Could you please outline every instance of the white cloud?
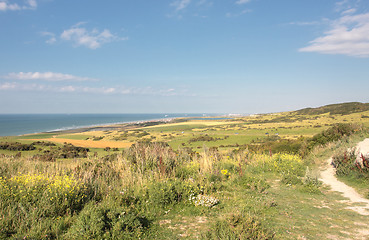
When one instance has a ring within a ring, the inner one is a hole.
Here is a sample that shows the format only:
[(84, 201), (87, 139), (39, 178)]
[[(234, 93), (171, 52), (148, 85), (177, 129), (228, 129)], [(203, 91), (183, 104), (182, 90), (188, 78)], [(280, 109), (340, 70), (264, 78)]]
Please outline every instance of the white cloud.
[(14, 83), (5, 82), (5, 83), (0, 84), (0, 90), (6, 90), (15, 89), (17, 85)]
[(340, 13), (342, 15), (353, 14), (357, 12), (360, 8), (361, 0), (341, 0), (343, 1), (336, 2), (334, 9), (335, 11)]
[(75, 92), (76, 91), (76, 87), (72, 86), (64, 86), (58, 89), (60, 90), (58, 91), (63, 92)]
[(173, 7), (174, 7), (176, 11), (179, 11), (185, 9), (191, 2), (191, 0), (178, 0), (173, 2), (169, 5)]
[(54, 33), (50, 32), (42, 32), (41, 35), (49, 37), (48, 41), (47, 39), (46, 42), (46, 43), (50, 44), (54, 44), (57, 40)]
[(51, 72), (42, 72), (44, 73), (38, 72), (21, 72), (17, 73), (10, 73), (5, 76), (1, 77), (5, 79), (18, 80), (33, 80), (54, 81), (97, 81), (97, 79), (95, 79), (84, 77), (80, 77), (68, 74), (57, 73)]
[(26, 10), (34, 10), (37, 8), (37, 4), (36, 0), (26, 0), (23, 5), (19, 5), (18, 3), (9, 3), (9, 1), (5, 0), (0, 0), (0, 11), (9, 11)]
[(32, 91), (39, 91), (46, 90), (46, 86), (45, 85), (35, 84), (21, 84), (14, 82), (7, 82), (0, 84), (0, 90), (15, 90)]
[(186, 91), (178, 92), (173, 88), (155, 89), (151, 87), (139, 88), (115, 87), (96, 87), (76, 86), (68, 85), (64, 86), (44, 85), (46, 84), (30, 83), (5, 82), (5, 83), (0, 84), (0, 91), (7, 91), (11, 90), (16, 91), (42, 92), (67, 93), (75, 93), (96, 94), (100, 94), (109, 95), (113, 94), (122, 95), (134, 95), (157, 96), (187, 96), (188, 94)]
[(336, 20), (332, 22), (329, 30), (325, 32), (324, 36), (319, 37), (315, 39), (310, 42), (309, 46), (299, 49), (300, 52), (315, 52), (327, 54), (341, 54), (350, 56), (361, 57), (369, 57), (369, 13), (363, 13), (365, 14), (349, 15), (345, 15)]
[(87, 47), (91, 49), (95, 49), (99, 48), (103, 44), (115, 41), (126, 40), (128, 39), (126, 38), (120, 38), (111, 33), (110, 30), (106, 29), (100, 32), (96, 29), (89, 31), (85, 28), (84, 28), (80, 26), (86, 23), (77, 23), (77, 24), (71, 27), (70, 29), (64, 30), (60, 37), (62, 40), (69, 41), (73, 42), (76, 46), (83, 46)]
[(301, 21), (303, 22), (298, 21), (296, 22), (291, 22), (287, 24), (291, 25), (304, 26), (320, 25), (321, 23), (318, 21)]
[(236, 4), (242, 5), (243, 4), (249, 3), (251, 0), (239, 0), (235, 2), (237, 3)]
[(349, 9), (348, 9), (342, 12), (342, 15), (354, 14), (357, 10), (356, 8), (351, 8)]
[(244, 9), (243, 11), (236, 13), (229, 13), (231, 12), (226, 13), (226, 17), (230, 18), (233, 17), (238, 17), (251, 12), (253, 11), (249, 9)]
[(33, 83), (26, 83), (8, 82), (0, 84), (0, 91), (11, 90), (20, 91), (43, 92), (66, 93), (79, 93), (102, 94), (111, 94), (115, 93), (124, 94), (129, 94), (131, 90), (123, 88), (118, 89), (110, 87), (111, 88), (103, 87), (92, 87), (74, 86), (70, 85), (62, 86), (57, 86), (41, 84)]
[(114, 88), (108, 88), (103, 90), (105, 94), (106, 93), (113, 93), (117, 90)]
[(37, 4), (36, 0), (28, 0), (28, 2), (27, 0), (28, 4), (30, 7), (35, 9), (36, 7), (37, 9)]
[(172, 18), (174, 17), (178, 19), (182, 19), (186, 9), (191, 5), (192, 7), (192, 11), (191, 16), (194, 17), (207, 18), (207, 16), (201, 13), (205, 9), (207, 9), (213, 6), (213, 1), (211, 0), (172, 0), (172, 2), (168, 5), (173, 8), (174, 8), (172, 12), (166, 15), (167, 17)]
[(21, 8), (18, 4), (14, 3), (15, 4), (10, 4), (6, 2), (0, 2), (0, 10), (3, 11), (12, 10), (10, 11), (21, 10)]
[(204, 5), (209, 7), (213, 5), (213, 2), (208, 0), (201, 0), (197, 2), (197, 5), (200, 6)]
[(176, 89), (171, 88), (169, 89), (164, 89), (160, 91), (160, 94), (164, 96), (176, 96), (179, 94), (174, 90)]

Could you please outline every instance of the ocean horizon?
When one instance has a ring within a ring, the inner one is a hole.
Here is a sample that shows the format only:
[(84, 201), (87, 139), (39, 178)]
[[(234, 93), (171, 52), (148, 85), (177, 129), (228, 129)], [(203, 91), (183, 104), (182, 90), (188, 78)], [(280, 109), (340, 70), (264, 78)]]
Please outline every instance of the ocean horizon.
[(180, 113), (173, 114), (169, 113), (143, 114), (129, 114), (124, 114), (0, 114), (0, 136), (15, 136), (45, 132), (50, 132), (75, 129), (105, 125), (109, 125), (127, 123), (156, 120), (171, 119), (175, 118), (188, 117), (217, 116), (214, 114), (202, 114)]

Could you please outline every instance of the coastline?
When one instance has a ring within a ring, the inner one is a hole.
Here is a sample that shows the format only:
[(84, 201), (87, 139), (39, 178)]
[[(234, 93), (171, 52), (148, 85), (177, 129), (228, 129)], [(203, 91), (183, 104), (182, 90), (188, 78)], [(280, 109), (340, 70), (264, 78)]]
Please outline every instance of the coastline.
[(143, 127), (147, 124), (150, 124), (150, 126), (159, 125), (165, 123), (170, 123), (176, 120), (181, 119), (186, 119), (186, 117), (173, 117), (171, 118), (167, 118), (147, 120), (142, 120), (126, 122), (116, 123), (111, 123), (94, 125), (77, 127), (75, 128), (63, 129), (59, 129), (41, 132), (26, 134), (18, 135), (21, 136), (28, 136), (40, 134), (46, 134), (50, 133), (61, 134), (66, 134), (81, 133), (95, 131), (108, 131), (120, 129), (118, 130), (124, 130), (133, 129), (139, 127)]
[(197, 117), (201, 114), (186, 114), (182, 113), (172, 114), (151, 114), (153, 113), (145, 114), (127, 114), (122, 114), (0, 114), (0, 137), (22, 136), (45, 133), (50, 133), (90, 131), (94, 129), (99, 130), (106, 128), (115, 129), (120, 128), (133, 127), (142, 124), (148, 124), (154, 122), (162, 123), (172, 121), (178, 118)]
[[(14, 114), (6, 116), (2, 115), (0, 119), (0, 137), (20, 137), (24, 136), (26, 137), (39, 134), (65, 134), (82, 133), (92, 131), (101, 131), (118, 130), (133, 129), (139, 127), (143, 127), (192, 120), (224, 120), (234, 118), (223, 114), (197, 114), (132, 114), (112, 115), (107, 117), (103, 115), (99, 115), (89, 114), (92, 116), (82, 114), (73, 116), (64, 114), (39, 114), (30, 114), (16, 115)], [(94, 121), (95, 115), (97, 121)], [(85, 120), (91, 118), (91, 120)]]

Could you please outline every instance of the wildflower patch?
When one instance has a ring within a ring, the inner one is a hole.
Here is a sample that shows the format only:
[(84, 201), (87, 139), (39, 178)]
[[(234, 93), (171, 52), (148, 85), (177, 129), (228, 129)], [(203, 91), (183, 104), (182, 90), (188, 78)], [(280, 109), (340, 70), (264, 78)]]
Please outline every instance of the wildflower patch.
[(87, 187), (82, 183), (72, 177), (67, 175), (57, 176), (50, 178), (41, 174), (21, 174), (8, 179), (4, 178), (0, 179), (0, 200), (4, 206), (10, 206), (14, 204), (14, 202), (28, 206), (41, 206), (48, 213), (46, 214), (59, 215), (65, 214), (68, 210), (73, 212), (81, 208), (86, 199), (87, 199), (88, 191)]

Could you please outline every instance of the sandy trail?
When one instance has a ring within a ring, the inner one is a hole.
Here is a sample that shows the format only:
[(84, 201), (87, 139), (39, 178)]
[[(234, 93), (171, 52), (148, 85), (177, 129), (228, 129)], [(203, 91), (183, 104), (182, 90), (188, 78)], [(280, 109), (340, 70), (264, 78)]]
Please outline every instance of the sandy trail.
[[(321, 172), (321, 176), (320, 180), (324, 183), (330, 186), (332, 190), (343, 193), (343, 196), (350, 200), (345, 201), (351, 205), (356, 204), (354, 205), (360, 204), (360, 206), (351, 206), (346, 208), (353, 210), (362, 215), (369, 215), (369, 200), (364, 198), (356, 192), (356, 190), (342, 182), (338, 181), (335, 175), (335, 170), (331, 164), (332, 159), (331, 158), (327, 160), (328, 168), (324, 171)], [(369, 153), (369, 139), (366, 139), (358, 144), (357, 147), (360, 153), (365, 154)]]

